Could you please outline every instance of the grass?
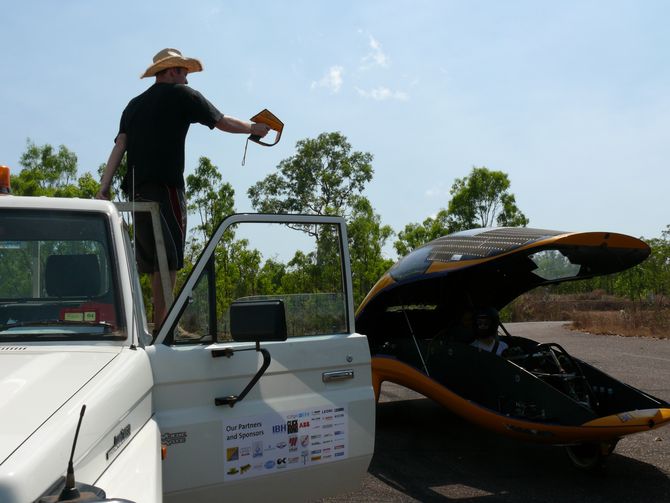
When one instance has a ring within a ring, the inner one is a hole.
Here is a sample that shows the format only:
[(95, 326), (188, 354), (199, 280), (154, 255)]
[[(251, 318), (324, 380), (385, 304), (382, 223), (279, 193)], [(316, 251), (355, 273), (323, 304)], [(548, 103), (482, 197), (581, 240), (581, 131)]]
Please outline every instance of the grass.
[(555, 294), (546, 289), (539, 289), (518, 298), (503, 311), (503, 318), (509, 321), (570, 321), (573, 329), (596, 334), (608, 334), (624, 336), (651, 337), (666, 339), (670, 338), (670, 300), (663, 298), (641, 301), (634, 301), (608, 295), (601, 291), (596, 291), (583, 294)]

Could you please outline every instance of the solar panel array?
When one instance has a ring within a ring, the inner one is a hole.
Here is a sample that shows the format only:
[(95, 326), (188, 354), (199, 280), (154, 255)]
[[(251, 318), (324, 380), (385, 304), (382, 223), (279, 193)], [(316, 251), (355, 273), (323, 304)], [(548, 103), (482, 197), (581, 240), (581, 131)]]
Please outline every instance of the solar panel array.
[(453, 234), (436, 239), (425, 246), (433, 247), (426, 260), (432, 261), (445, 262), (466, 260), (490, 257), (504, 253), (529, 243), (548, 237), (562, 234), (562, 232), (539, 229), (525, 228), (491, 228), (475, 233), (469, 232)]

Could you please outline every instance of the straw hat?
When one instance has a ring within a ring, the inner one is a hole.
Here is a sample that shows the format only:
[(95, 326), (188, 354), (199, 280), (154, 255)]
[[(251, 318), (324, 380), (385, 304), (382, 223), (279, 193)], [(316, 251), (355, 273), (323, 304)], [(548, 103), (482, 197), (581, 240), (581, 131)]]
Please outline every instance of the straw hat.
[(172, 48), (165, 48), (156, 54), (153, 58), (153, 64), (147, 68), (141, 78), (150, 77), (155, 75), (159, 72), (166, 69), (176, 67), (182, 67), (187, 68), (189, 73), (199, 72), (203, 70), (201, 62), (197, 59), (184, 57), (179, 50)]

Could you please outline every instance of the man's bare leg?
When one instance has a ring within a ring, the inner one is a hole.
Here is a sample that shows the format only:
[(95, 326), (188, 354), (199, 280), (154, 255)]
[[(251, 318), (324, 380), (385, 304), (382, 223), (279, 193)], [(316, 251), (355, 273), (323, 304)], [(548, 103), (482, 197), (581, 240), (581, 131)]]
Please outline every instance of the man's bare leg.
[[(164, 298), (160, 272), (154, 272), (152, 276), (152, 296), (154, 312), (153, 317), (155, 330), (158, 330), (162, 324), (167, 314), (167, 307)], [(169, 271), (171, 284), (170, 287), (173, 292), (176, 279), (176, 271)]]

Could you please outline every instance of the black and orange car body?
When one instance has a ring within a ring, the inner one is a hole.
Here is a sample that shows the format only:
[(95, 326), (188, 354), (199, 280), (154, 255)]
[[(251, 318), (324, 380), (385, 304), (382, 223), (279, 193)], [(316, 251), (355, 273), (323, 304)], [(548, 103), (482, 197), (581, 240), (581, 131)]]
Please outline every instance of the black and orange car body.
[(538, 286), (620, 272), (642, 262), (651, 251), (642, 240), (620, 234), (599, 232), (571, 233), (525, 228), (478, 229), (447, 235), (418, 248), (399, 261), (380, 279), (361, 304), (356, 319), (357, 331), (367, 334), (372, 355), (373, 384), (378, 397), (382, 382), (390, 381), (414, 390), (434, 400), (470, 421), (503, 434), (531, 441), (566, 446), (574, 462), (585, 469), (594, 466), (612, 451), (620, 437), (654, 428), (670, 422), (670, 404), (619, 381), (571, 355), (557, 344), (542, 344), (526, 338), (511, 336), (501, 324), (499, 338), (510, 347), (500, 356), (471, 346), (472, 330), (463, 326), (465, 315), (483, 308), (500, 310), (519, 295)]

